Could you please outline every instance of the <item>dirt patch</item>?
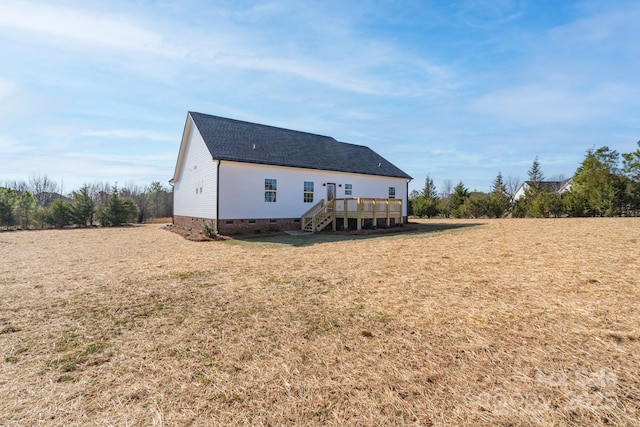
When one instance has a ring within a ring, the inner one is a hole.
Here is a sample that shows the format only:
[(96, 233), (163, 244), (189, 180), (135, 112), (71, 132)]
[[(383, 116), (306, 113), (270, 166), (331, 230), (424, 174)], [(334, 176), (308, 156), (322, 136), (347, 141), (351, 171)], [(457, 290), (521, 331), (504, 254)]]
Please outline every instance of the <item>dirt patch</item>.
[(202, 230), (178, 226), (171, 224), (165, 226), (165, 229), (169, 231), (177, 234), (190, 241), (199, 242), (219, 240), (226, 240), (221, 236), (217, 236), (213, 238), (206, 236), (202, 231)]

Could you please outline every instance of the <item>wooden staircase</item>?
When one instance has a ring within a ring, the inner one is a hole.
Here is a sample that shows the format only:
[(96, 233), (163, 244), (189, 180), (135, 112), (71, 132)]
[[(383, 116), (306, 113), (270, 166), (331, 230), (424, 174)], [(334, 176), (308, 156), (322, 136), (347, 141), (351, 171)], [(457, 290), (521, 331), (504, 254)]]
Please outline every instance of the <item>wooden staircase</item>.
[(335, 220), (335, 214), (334, 212), (335, 204), (333, 200), (326, 204), (325, 203), (324, 199), (323, 199), (302, 215), (301, 222), (303, 231), (312, 233), (321, 231), (324, 229)]

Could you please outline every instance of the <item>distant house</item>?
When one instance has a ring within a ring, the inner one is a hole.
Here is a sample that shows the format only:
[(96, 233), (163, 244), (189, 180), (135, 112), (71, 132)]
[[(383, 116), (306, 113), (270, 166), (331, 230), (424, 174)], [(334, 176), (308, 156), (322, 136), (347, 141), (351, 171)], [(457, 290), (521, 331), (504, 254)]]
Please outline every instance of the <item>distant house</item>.
[[(571, 189), (573, 178), (568, 178), (568, 179), (557, 181), (543, 181), (537, 182), (541, 189), (547, 189), (551, 192), (560, 195), (560, 196), (567, 192)], [(514, 201), (516, 201), (524, 196), (531, 187), (533, 181), (525, 181), (517, 190), (514, 196)]]
[(296, 131), (193, 112), (188, 112), (174, 174), (170, 182), (173, 186), (174, 204), (173, 224), (190, 227), (201, 226), (205, 222), (211, 222), (220, 234), (274, 230), (297, 230), (318, 231), (330, 225), (335, 229), (346, 228), (359, 228), (364, 225), (389, 226), (406, 221), (409, 175), (367, 147), (340, 142), (331, 137)]

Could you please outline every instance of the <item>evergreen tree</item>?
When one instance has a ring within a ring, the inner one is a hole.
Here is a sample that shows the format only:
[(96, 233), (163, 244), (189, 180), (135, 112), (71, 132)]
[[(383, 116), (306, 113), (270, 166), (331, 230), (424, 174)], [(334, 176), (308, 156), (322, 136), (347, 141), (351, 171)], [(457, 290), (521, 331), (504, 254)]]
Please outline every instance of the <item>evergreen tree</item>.
[(528, 171), (528, 175), (529, 179), (526, 182), (526, 187), (524, 196), (517, 200), (514, 205), (513, 212), (513, 217), (523, 217), (527, 216), (532, 217), (544, 217), (543, 211), (539, 207), (545, 203), (542, 199), (538, 200), (541, 197), (546, 197), (541, 195), (543, 188), (541, 183), (544, 179), (544, 176), (537, 155), (531, 167)]
[(428, 174), (425, 180), (425, 184), (422, 191), (422, 197), (426, 198), (427, 199), (436, 199), (438, 195), (434, 181), (430, 177)]
[(499, 172), (492, 186), (492, 190), (486, 201), (486, 205), (487, 215), (491, 217), (500, 218), (508, 211), (510, 204), (510, 200), (511, 198), (503, 181), (501, 172)]
[(438, 197), (436, 188), (433, 180), (427, 175), (424, 186), (418, 197), (412, 200), (412, 207), (414, 215), (421, 217), (425, 217), (430, 218), (436, 216), (438, 213)]
[(529, 181), (535, 184), (542, 182), (544, 180), (544, 176), (542, 172), (540, 164), (538, 160), (538, 159), (537, 155), (533, 163), (531, 168), (528, 171)]
[(526, 195), (522, 197), (515, 201), (512, 208), (512, 216), (515, 218), (523, 218), (527, 216), (528, 207)]
[(119, 226), (124, 224), (133, 222), (137, 219), (138, 209), (133, 200), (128, 197), (121, 197), (116, 186), (114, 186), (106, 205), (99, 212), (99, 219), (102, 226)]
[(469, 190), (465, 186), (461, 180), (455, 187), (452, 195), (451, 212), (453, 216), (457, 217), (461, 217), (460, 207), (464, 204), (466, 199), (470, 196)]
[(552, 216), (557, 217), (563, 212), (563, 204), (560, 196), (555, 191), (551, 191), (550, 187), (544, 187), (531, 201), (528, 212), (529, 216), (548, 218)]
[(71, 212), (72, 222), (77, 225), (83, 226), (87, 226), (87, 224), (93, 225), (95, 210), (95, 203), (92, 199), (89, 193), (89, 188), (85, 185), (78, 191), (73, 193), (73, 202), (71, 206)]
[(638, 148), (635, 152), (622, 154), (623, 158), (623, 165), (624, 171), (632, 180), (636, 182), (640, 182), (640, 141), (637, 141)]
[(18, 195), (14, 190), (5, 188), (0, 188), (0, 225), (6, 228), (14, 226), (16, 222), (15, 212), (14, 211), (17, 203)]
[(530, 211), (532, 205), (539, 192), (541, 191), (541, 183), (544, 179), (540, 164), (537, 155), (533, 162), (532, 167), (528, 171), (528, 175), (529, 179), (527, 182), (528, 186), (525, 192), (525, 202), (524, 200), (526, 215), (537, 216)]
[(57, 228), (63, 228), (71, 223), (71, 205), (66, 201), (61, 199), (57, 199), (52, 202), (50, 206), (47, 214), (45, 220), (48, 224), (53, 226)]
[(622, 186), (623, 182), (619, 179), (618, 170), (618, 153), (605, 146), (595, 150), (588, 150), (584, 160), (578, 168), (574, 176), (570, 197), (573, 199), (574, 208), (579, 205), (575, 202), (579, 201), (583, 212), (578, 213), (582, 215), (595, 216), (612, 216), (620, 213), (620, 201), (619, 196), (625, 192)]
[(473, 192), (467, 197), (462, 205), (459, 209), (459, 217), (466, 218), (481, 218), (487, 214), (487, 208), (489, 201), (489, 195), (483, 193), (477, 192)]
[(628, 179), (624, 188), (624, 193), (628, 202), (628, 214), (636, 216), (640, 213), (640, 141), (637, 142), (639, 148), (635, 151), (630, 153), (623, 153), (623, 169)]
[(583, 194), (573, 187), (571, 190), (562, 197), (563, 210), (571, 217), (581, 217), (586, 216), (588, 211), (587, 206), (587, 202)]
[(157, 218), (164, 215), (164, 205), (165, 200), (164, 196), (166, 192), (165, 187), (161, 183), (156, 181), (150, 184), (147, 190), (147, 196), (149, 203), (150, 210), (150, 214), (152, 218)]

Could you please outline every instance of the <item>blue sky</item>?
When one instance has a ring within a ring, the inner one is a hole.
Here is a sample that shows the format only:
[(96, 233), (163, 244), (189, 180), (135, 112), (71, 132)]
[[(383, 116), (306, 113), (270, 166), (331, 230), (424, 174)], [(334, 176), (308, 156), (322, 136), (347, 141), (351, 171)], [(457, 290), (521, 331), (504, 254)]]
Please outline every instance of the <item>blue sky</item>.
[(536, 155), (547, 178), (573, 175), (588, 149), (605, 145), (620, 152), (636, 151), (640, 133), (640, 4), (637, 0), (602, 1), (522, 0), (417, 0), (345, 1), (285, 0), (81, 1), (71, 0), (40, 2), (1, 0), (0, 15), (0, 182), (43, 174), (60, 183), (66, 193), (86, 183), (148, 184), (155, 180), (165, 183), (172, 177), (187, 111), (195, 111), (331, 136), (341, 141), (369, 146), (415, 178), (409, 189), (421, 189), (428, 174), (440, 189), (445, 180), (464, 183), (470, 190), (488, 191), (498, 172), (523, 181)]

